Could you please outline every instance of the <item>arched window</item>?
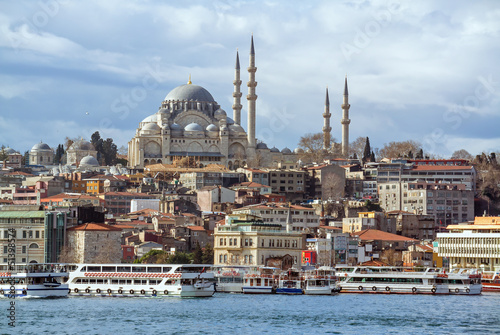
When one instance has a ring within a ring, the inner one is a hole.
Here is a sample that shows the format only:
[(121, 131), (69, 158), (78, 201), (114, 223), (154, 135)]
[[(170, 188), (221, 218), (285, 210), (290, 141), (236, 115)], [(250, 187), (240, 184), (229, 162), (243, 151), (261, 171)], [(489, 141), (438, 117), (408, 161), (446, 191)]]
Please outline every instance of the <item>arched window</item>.
[(34, 249), (39, 248), (38, 244), (34, 243), (31, 243), (29, 246), (30, 249)]

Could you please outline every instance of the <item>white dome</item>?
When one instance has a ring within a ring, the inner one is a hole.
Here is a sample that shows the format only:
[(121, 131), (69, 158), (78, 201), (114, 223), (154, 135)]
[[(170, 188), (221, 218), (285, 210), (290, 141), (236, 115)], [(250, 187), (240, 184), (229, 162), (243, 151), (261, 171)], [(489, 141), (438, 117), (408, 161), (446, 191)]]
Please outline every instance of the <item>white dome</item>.
[(99, 164), (96, 158), (92, 156), (88, 155), (88, 156), (83, 157), (80, 162), (80, 166), (99, 166)]
[(143, 123), (155, 122), (157, 121), (157, 117), (156, 113), (154, 114), (149, 116), (145, 118), (142, 122)]
[(70, 147), (71, 150), (89, 150), (94, 151), (95, 149), (93, 145), (89, 142), (83, 139), (82, 139), (73, 143)]
[(214, 112), (214, 117), (218, 120), (225, 118), (226, 118), (227, 115), (225, 111), (221, 109), (219, 109)]
[(174, 122), (171, 126), (170, 124), (170, 129), (174, 131), (176, 130), (180, 131), (178, 130), (182, 131), (183, 130), (181, 126), (179, 124), (175, 123)]
[(188, 124), (184, 129), (186, 131), (203, 131), (203, 128), (198, 124), (193, 122), (193, 123)]
[(208, 125), (210, 126), (207, 126), (206, 130), (209, 132), (218, 132), (218, 127), (216, 125), (212, 124)]
[(159, 131), (162, 129), (155, 123), (148, 123), (142, 127), (142, 130), (153, 131)]
[(32, 147), (31, 151), (36, 151), (51, 150), (49, 146), (46, 144), (41, 142), (36, 144)]
[(298, 154), (304, 153), (304, 150), (301, 148), (295, 148), (294, 151), (297, 155)]
[(243, 128), (240, 125), (236, 124), (233, 124), (229, 125), (229, 130), (233, 132), (242, 133), (244, 133), (245, 132)]

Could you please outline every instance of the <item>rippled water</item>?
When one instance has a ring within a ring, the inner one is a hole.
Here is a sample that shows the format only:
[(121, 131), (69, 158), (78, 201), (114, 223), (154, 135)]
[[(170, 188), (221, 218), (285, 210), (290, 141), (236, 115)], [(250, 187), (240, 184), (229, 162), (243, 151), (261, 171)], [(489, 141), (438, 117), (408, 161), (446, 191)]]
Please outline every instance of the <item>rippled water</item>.
[(184, 299), (174, 297), (162, 298), (121, 298), (73, 297), (65, 299), (42, 299), (16, 300), (16, 327), (12, 329), (7, 326), (7, 299), (0, 299), (0, 333), (13, 334), (175, 334), (197, 333), (202, 334), (357, 334), (399, 334), (403, 333), (424, 334), (494, 333), (500, 332), (500, 294), (485, 293), (480, 296), (375, 295), (342, 294), (334, 296), (307, 296), (249, 295), (216, 293), (212, 298)]

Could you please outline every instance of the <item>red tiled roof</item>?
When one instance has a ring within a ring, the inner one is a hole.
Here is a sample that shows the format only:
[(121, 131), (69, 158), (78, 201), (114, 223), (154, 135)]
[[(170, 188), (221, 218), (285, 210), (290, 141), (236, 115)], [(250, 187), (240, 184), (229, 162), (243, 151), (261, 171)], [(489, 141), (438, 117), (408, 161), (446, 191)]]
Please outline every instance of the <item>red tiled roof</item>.
[(352, 235), (356, 235), (357, 236), (362, 240), (373, 240), (392, 241), (396, 242), (401, 241), (410, 241), (408, 242), (418, 241), (418, 240), (407, 237), (386, 232), (374, 229), (366, 229), (364, 230), (352, 233)]
[(318, 228), (321, 228), (329, 230), (342, 230), (342, 228), (340, 228), (332, 226), (321, 226)]
[(260, 183), (252, 182), (243, 182), (238, 185), (238, 186), (251, 187), (255, 188), (259, 187), (263, 187), (270, 188), (270, 186), (261, 184)]
[(109, 225), (102, 223), (87, 223), (78, 226), (67, 229), (69, 231), (121, 231), (122, 229)]
[(413, 171), (423, 171), (442, 170), (472, 170), (474, 166), (458, 166), (438, 165), (417, 165), (412, 168)]
[(205, 231), (205, 229), (203, 227), (199, 226), (187, 226), (188, 229), (196, 231)]

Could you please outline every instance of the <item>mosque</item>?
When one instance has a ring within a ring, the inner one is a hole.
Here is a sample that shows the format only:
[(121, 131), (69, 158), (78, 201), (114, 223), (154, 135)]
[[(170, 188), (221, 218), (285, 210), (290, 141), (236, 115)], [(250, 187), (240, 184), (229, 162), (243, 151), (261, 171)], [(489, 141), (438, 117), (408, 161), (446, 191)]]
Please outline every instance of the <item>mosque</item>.
[[(172, 164), (176, 161), (185, 157), (193, 158), (196, 162), (203, 165), (212, 164), (220, 164), (232, 169), (245, 166), (278, 167), (284, 163), (297, 162), (300, 148), (292, 152), (288, 147), (280, 151), (275, 147), (269, 149), (265, 142), (257, 143), (255, 136), (256, 128), (256, 74), (254, 42), (252, 35), (248, 70), (249, 76), (247, 102), (247, 132), (241, 127), (242, 96), (241, 87), (239, 55), (237, 51), (236, 59), (232, 112), (231, 119), (205, 88), (192, 83), (190, 78), (187, 84), (179, 86), (170, 91), (162, 102), (158, 112), (145, 118), (140, 122), (135, 135), (128, 143), (128, 162), (130, 168), (141, 168), (151, 164)], [(327, 149), (330, 145), (330, 129), (329, 124), (330, 114), (325, 108), (324, 144)], [(341, 124), (348, 126), (347, 120)], [(348, 106), (344, 96), (344, 104)], [(348, 135), (342, 140), (348, 140)], [(345, 94), (347, 91), (347, 80)]]

